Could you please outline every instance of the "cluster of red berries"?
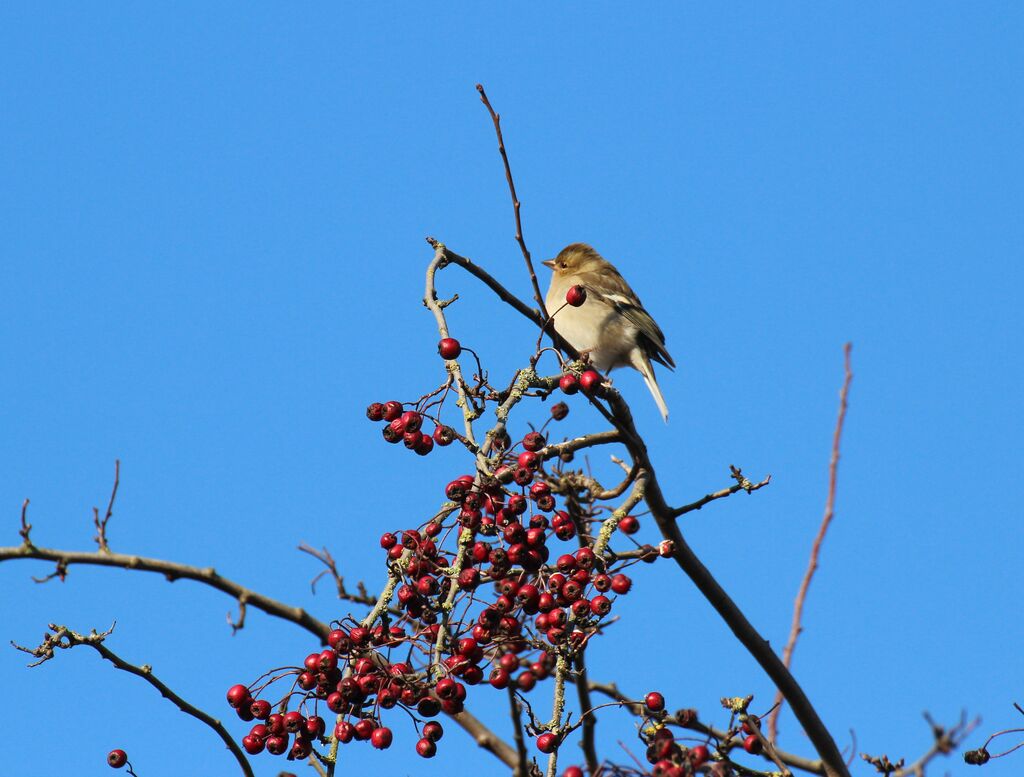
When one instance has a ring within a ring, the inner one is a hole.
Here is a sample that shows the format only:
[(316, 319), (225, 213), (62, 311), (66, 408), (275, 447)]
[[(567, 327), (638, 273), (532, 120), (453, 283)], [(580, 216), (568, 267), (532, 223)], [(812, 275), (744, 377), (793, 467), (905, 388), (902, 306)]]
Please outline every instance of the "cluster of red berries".
[[(269, 673), (250, 686), (234, 685), (228, 692), (228, 702), (243, 721), (257, 721), (241, 742), (248, 753), (268, 752), (296, 759), (307, 758), (315, 745), (329, 741), (321, 707), (340, 717), (332, 732), (338, 742), (365, 741), (382, 750), (392, 745), (393, 731), (381, 723), (382, 712), (399, 706), (410, 715), (420, 735), (415, 750), (426, 759), (434, 756), (444, 728), (433, 717), (462, 711), (469, 687), (481, 684), (527, 693), (554, 673), (558, 658), (578, 651), (611, 611), (615, 597), (628, 593), (633, 582), (620, 568), (630, 562), (599, 557), (585, 544), (572, 552), (552, 553), (553, 541), (570, 541), (588, 524), (558, 508), (550, 479), (544, 471), (547, 442), (542, 428), (514, 441), (506, 432), (490, 439), (494, 472), (462, 475), (444, 486), (447, 502), (435, 517), (415, 528), (385, 532), (379, 540), (392, 581), (391, 596), (379, 622), (338, 621), (327, 638), (328, 649), (308, 655), (301, 665)], [(424, 455), (459, 438), (453, 430), (437, 421), (431, 434), (422, 431), (426, 416), (419, 406), (390, 401), (368, 406), (368, 419), (383, 423), (383, 438)], [(579, 376), (563, 375), (561, 386), (566, 394), (600, 392), (601, 376), (591, 369)], [(290, 687), (276, 703), (258, 697), (277, 681), (287, 678)], [(561, 738), (554, 732), (541, 732), (535, 743), (547, 754), (558, 748)], [(463, 351), (457, 340), (446, 338), (437, 347), (442, 358), (454, 359)], [(620, 519), (616, 529), (630, 535), (640, 528), (635, 516)], [(563, 420), (569, 412), (565, 402), (551, 406), (551, 420)], [(399, 649), (404, 660), (391, 660)]]
[(456, 438), (456, 434), (450, 427), (440, 424), (436, 424), (432, 434), (426, 434), (422, 429), (424, 418), (422, 414), (415, 410), (404, 410), (404, 406), (399, 402), (393, 400), (384, 403), (374, 402), (367, 408), (366, 415), (372, 421), (387, 421), (381, 432), (387, 442), (395, 444), (401, 442), (409, 449), (422, 456), (429, 455), (436, 444), (443, 447), (452, 443)]
[(588, 396), (600, 396), (603, 390), (603, 377), (594, 369), (589, 369), (582, 372), (578, 377), (572, 373), (564, 373), (559, 382), (559, 386), (563, 393), (572, 395), (581, 391)]
[[(279, 705), (281, 710), (273, 713), (271, 703), (264, 699), (255, 699), (247, 686), (235, 685), (228, 690), (227, 700), (243, 721), (260, 720), (241, 741), (244, 749), (252, 755), (265, 751), (278, 756), (287, 753), (290, 759), (303, 759), (309, 756), (315, 743), (326, 743), (326, 725), (323, 718), (315, 714), (306, 715), (299, 710), (311, 703), (315, 709), (321, 701), (331, 712), (346, 717), (334, 726), (333, 734), (342, 745), (354, 741), (369, 741), (376, 749), (387, 749), (393, 742), (392, 730), (378, 722), (377, 711), (401, 704), (417, 711), (421, 717), (434, 717), (442, 710), (452, 713), (460, 711), (465, 692), (439, 683), (436, 693), (431, 693), (431, 685), (416, 677), (407, 663), (387, 663), (374, 650), (401, 642), (405, 634), (401, 629), (365, 628), (357, 626), (349, 629), (335, 629), (328, 636), (328, 649), (307, 656), (302, 667), (287, 670), (280, 676), (271, 678), (263, 687), (284, 676), (294, 676), (293, 688)], [(423, 757), (432, 757), (444, 732), (441, 723), (431, 721), (424, 724), (415, 750)], [(299, 709), (285, 709), (289, 699), (297, 693), (300, 697)]]

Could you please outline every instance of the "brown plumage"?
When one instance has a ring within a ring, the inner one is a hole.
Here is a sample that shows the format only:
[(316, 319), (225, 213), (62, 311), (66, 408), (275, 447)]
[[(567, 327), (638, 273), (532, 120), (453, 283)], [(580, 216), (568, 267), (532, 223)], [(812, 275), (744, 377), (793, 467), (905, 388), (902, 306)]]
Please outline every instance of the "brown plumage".
[[(675, 364), (665, 347), (665, 339), (661, 330), (616, 268), (589, 245), (574, 242), (562, 250), (555, 259), (543, 263), (554, 271), (546, 299), (546, 306), (550, 314), (557, 310), (553, 322), (555, 330), (578, 351), (588, 353), (593, 365), (602, 372), (625, 366), (632, 367), (641, 373), (663, 417), (667, 422), (668, 410), (656, 380), (651, 362), (655, 361), (674, 369)], [(568, 289), (575, 285), (581, 285), (588, 291), (586, 300), (580, 307), (564, 306)]]

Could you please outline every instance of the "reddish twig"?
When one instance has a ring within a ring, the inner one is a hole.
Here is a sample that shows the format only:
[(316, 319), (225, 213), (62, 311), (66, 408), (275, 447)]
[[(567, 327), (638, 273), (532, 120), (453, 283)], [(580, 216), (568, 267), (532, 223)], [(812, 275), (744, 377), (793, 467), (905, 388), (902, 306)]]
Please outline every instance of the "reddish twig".
[[(847, 397), (853, 375), (851, 369), (851, 359), (852, 343), (846, 343), (844, 347), (844, 378), (839, 397), (839, 407), (836, 425), (834, 430), (830, 463), (828, 491), (823, 518), (812, 547), (808, 566), (795, 599), (793, 617), (789, 637), (783, 652), (782, 660), (787, 669), (791, 666), (792, 657), (798, 637), (802, 630), (802, 614), (808, 590), (812, 579), (818, 567), (820, 549), (834, 515), (834, 509), (841, 438), (847, 409)], [(778, 717), (782, 709), (783, 695), (780, 689), (776, 694), (775, 701), (776, 707), (769, 720), (769, 739), (773, 742), (777, 740), (778, 728)]]
[(536, 300), (540, 309), (542, 321), (548, 318), (546, 309), (532, 262), (531, 255), (525, 243), (522, 230), (520, 211), (521, 204), (517, 196), (510, 165), (504, 143), (500, 123), (500, 115), (496, 113), (489, 101), (484, 88), (481, 84), (477, 84), (476, 88), (493, 121), (498, 142), (498, 147), (502, 160), (513, 204), (516, 232), (515, 237), (519, 245), (527, 267)]

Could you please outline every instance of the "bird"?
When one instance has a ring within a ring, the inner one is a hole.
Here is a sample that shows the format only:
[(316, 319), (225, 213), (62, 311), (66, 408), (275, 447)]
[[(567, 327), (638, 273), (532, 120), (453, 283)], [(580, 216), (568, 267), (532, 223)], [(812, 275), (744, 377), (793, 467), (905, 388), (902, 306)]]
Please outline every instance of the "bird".
[[(541, 262), (553, 272), (545, 303), (556, 332), (583, 356), (588, 356), (594, 368), (604, 373), (619, 367), (632, 367), (640, 373), (655, 401), (664, 421), (668, 421), (668, 409), (656, 379), (652, 360), (674, 370), (675, 364), (666, 348), (664, 333), (643, 306), (639, 298), (612, 263), (603, 258), (593, 247), (585, 243), (572, 243), (561, 250), (555, 258)], [(567, 304), (567, 294), (573, 286), (582, 286), (586, 292), (584, 302), (578, 306)]]

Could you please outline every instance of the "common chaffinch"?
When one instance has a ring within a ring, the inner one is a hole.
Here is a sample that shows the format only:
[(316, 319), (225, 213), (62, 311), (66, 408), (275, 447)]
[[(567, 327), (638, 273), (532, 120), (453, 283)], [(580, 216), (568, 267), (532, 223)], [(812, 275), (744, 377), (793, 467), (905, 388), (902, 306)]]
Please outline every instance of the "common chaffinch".
[[(542, 262), (554, 272), (546, 298), (546, 307), (553, 316), (554, 329), (582, 355), (586, 354), (595, 368), (604, 373), (618, 367), (629, 366), (640, 372), (658, 407), (663, 419), (667, 422), (668, 410), (654, 374), (652, 359), (672, 369), (676, 365), (666, 349), (663, 333), (618, 270), (589, 245), (582, 243), (573, 243), (564, 248), (554, 259)], [(568, 290), (577, 284), (587, 291), (585, 301), (577, 307), (565, 304)]]

